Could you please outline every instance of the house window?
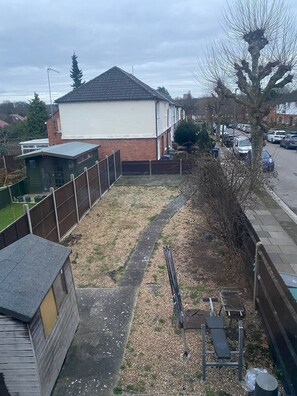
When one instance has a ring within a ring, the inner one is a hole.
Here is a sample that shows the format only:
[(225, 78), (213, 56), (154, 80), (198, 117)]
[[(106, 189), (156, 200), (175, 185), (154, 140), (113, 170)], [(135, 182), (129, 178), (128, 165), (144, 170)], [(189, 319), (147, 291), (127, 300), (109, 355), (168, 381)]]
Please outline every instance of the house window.
[(49, 290), (45, 297), (40, 306), (40, 313), (45, 335), (47, 337), (51, 332), (56, 322), (60, 308), (68, 291), (67, 289), (64, 270), (62, 268), (60, 272), (57, 276), (52, 286)]
[(54, 296), (53, 290), (51, 287), (50, 289), (42, 302), (40, 306), (40, 312), (43, 325), (44, 331), (46, 337), (49, 335), (53, 328), (57, 318), (58, 313)]

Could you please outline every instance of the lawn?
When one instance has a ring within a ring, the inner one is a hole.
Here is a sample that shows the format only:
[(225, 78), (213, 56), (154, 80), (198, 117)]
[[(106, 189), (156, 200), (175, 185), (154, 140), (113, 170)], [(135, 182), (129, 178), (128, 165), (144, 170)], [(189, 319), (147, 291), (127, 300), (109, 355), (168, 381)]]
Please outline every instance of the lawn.
[[(13, 204), (11, 204), (2, 209), (0, 209), (0, 231), (1, 231), (5, 228), (24, 214), (24, 211), (23, 204), (17, 203)], [(33, 207), (34, 205), (33, 203), (29, 203), (29, 208)]]

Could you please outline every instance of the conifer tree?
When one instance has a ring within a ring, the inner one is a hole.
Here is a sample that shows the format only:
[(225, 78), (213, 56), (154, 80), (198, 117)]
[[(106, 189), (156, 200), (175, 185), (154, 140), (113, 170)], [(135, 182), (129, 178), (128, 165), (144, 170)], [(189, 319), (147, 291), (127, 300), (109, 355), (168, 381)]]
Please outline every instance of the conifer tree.
[(34, 95), (34, 99), (29, 101), (29, 108), (27, 121), (28, 133), (31, 138), (41, 138), (47, 136), (47, 131), (46, 122), (48, 118), (48, 114), (47, 109), (45, 103), (41, 101), (37, 93), (35, 91)]
[(85, 83), (82, 81), (83, 75), (83, 73), (81, 69), (79, 69), (78, 65), (77, 56), (74, 52), (71, 58), (72, 58), (72, 66), (70, 72), (70, 77), (72, 78), (73, 82), (73, 84), (71, 84), (71, 88), (72, 86), (74, 90), (75, 89), (81, 86), (81, 85)]

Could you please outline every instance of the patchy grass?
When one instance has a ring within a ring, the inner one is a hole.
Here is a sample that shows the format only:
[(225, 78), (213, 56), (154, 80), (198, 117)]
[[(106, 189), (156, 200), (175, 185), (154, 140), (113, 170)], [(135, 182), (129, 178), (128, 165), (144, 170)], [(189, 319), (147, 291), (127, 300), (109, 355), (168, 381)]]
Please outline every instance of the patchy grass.
[(72, 266), (75, 282), (78, 287), (114, 287), (123, 274), (126, 265), (139, 237), (146, 227), (161, 211), (169, 202), (179, 195), (179, 189), (175, 187), (154, 186), (150, 187), (140, 186), (113, 186), (113, 188), (104, 195), (103, 199), (94, 206), (91, 211), (74, 230), (69, 238), (64, 241), (65, 245), (71, 247), (72, 252), (71, 256)]
[[(2, 209), (0, 209), (0, 231), (1, 231), (20, 217), (24, 214), (24, 211), (23, 204), (18, 203), (14, 203), (9, 205)], [(32, 203), (28, 203), (29, 207), (30, 208), (34, 206), (36, 204)]]

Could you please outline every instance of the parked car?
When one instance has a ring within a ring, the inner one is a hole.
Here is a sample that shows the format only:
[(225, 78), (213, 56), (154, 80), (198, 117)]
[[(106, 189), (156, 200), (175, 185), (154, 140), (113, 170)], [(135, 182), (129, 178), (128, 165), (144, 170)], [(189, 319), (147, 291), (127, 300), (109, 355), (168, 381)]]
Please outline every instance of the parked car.
[(233, 133), (224, 133), (222, 139), (223, 144), (227, 147), (232, 147), (233, 145), (234, 136)]
[(241, 157), (245, 157), (248, 153), (248, 152), (252, 150), (251, 142), (249, 138), (241, 136), (234, 138), (233, 147), (233, 152), (237, 155)]
[(268, 151), (267, 149), (263, 148), (262, 150), (262, 154), (261, 156), (262, 160), (263, 170), (268, 171), (274, 171), (274, 167), (275, 167), (274, 161), (272, 157)]
[(270, 130), (267, 134), (267, 141), (273, 143), (280, 143), (281, 139), (286, 136), (286, 131), (282, 130), (273, 130), (275, 131)]
[[(274, 161), (272, 157), (266, 148), (264, 148), (262, 149), (261, 158), (263, 169), (263, 171), (274, 171), (275, 166)], [(248, 163), (251, 164), (252, 156), (252, 151), (251, 149), (248, 153), (247, 157), (248, 159)]]
[(297, 149), (297, 131), (296, 133), (292, 133), (288, 134), (282, 138), (280, 142), (280, 146), (286, 148), (287, 150), (292, 148)]

